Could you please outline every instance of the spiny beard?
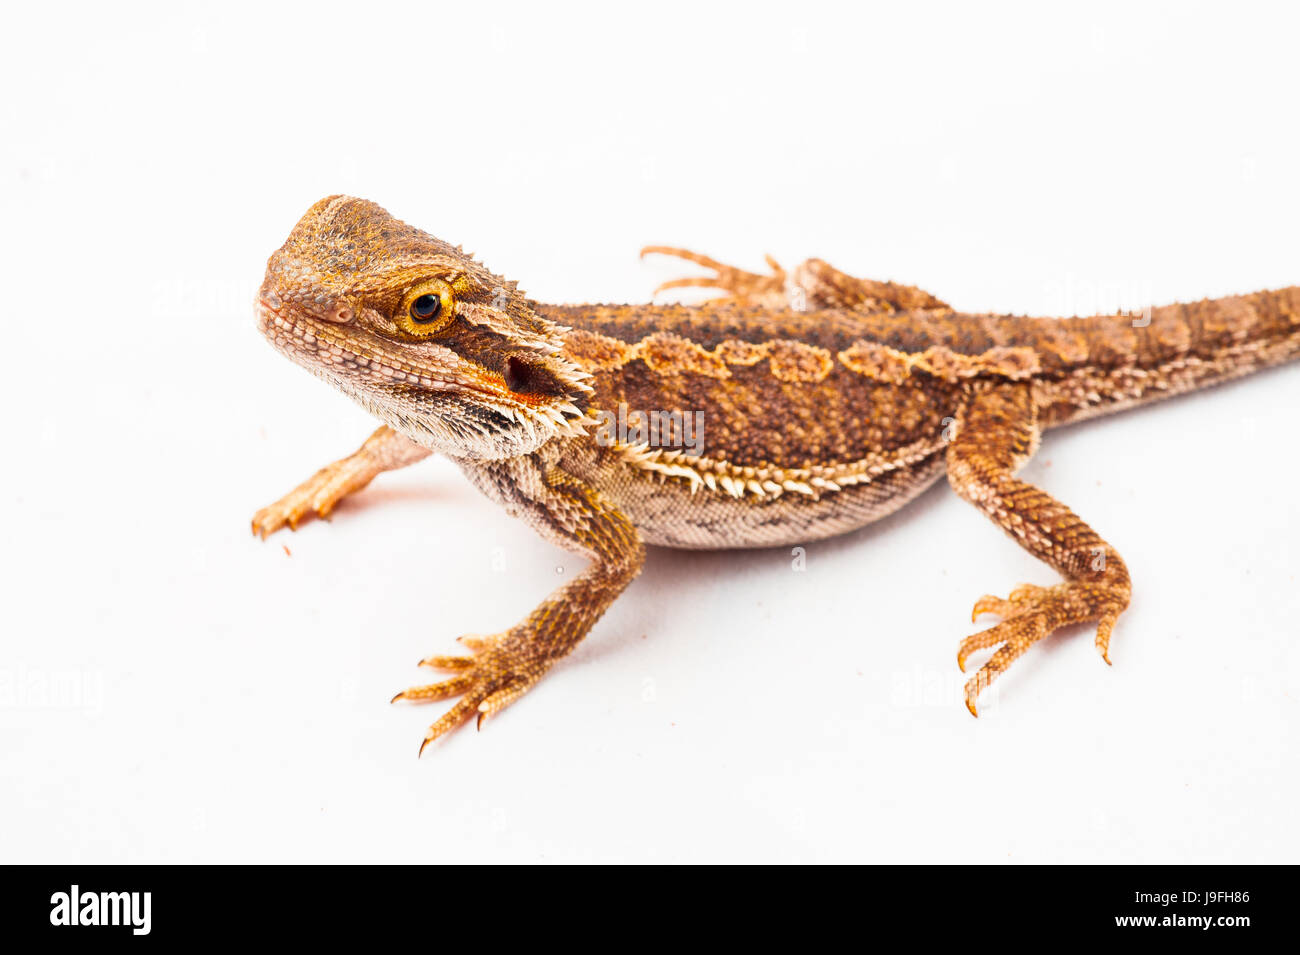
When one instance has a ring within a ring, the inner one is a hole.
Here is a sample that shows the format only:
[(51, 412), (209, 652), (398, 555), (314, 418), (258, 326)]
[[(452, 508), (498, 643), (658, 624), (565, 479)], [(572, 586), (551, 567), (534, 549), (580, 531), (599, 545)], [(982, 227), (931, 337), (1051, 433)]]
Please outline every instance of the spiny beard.
[(451, 457), (481, 460), (494, 460), (530, 453), (553, 438), (581, 433), (586, 419), (574, 405), (523, 410), (509, 407), (471, 404), (451, 396), (441, 396), (435, 405), (418, 405), (409, 399), (373, 392), (345, 379), (334, 378), (332, 383), (368, 411), (415, 442)]

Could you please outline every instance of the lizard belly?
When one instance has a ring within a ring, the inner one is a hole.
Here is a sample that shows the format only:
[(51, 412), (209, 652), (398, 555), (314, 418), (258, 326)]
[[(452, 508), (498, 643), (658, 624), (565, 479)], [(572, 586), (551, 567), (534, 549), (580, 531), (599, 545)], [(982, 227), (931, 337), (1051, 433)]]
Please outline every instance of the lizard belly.
[(945, 472), (945, 456), (940, 449), (913, 463), (836, 491), (823, 491), (815, 498), (794, 492), (759, 497), (750, 493), (738, 498), (724, 491), (698, 487), (693, 493), (688, 482), (621, 468), (604, 474), (601, 489), (628, 517), (649, 544), (685, 549), (721, 549), (754, 548), (801, 544), (853, 531), (889, 514), (918, 496)]

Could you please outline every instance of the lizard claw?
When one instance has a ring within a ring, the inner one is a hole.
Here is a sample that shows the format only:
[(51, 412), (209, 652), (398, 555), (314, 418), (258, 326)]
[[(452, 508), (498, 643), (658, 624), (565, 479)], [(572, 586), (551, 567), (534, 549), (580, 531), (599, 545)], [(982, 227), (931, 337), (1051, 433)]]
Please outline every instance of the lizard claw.
[(475, 651), (475, 656), (430, 656), (420, 664), (456, 671), (457, 675), (437, 683), (409, 688), (395, 695), (391, 701), (430, 702), (457, 696), (462, 697), (429, 728), (420, 749), (421, 755), (427, 745), (459, 726), (473, 715), (477, 716), (476, 726), (481, 729), (483, 722), (521, 696), (540, 678), (546, 667), (534, 665), (521, 650), (528, 644), (523, 634), (512, 632), (489, 637), (464, 637), (460, 640)]
[(1108, 664), (1107, 652), (1112, 626), (1127, 602), (1103, 586), (1067, 582), (1049, 587), (1027, 584), (1017, 588), (1005, 599), (986, 595), (976, 602), (972, 612), (972, 619), (987, 611), (1004, 617), (1002, 621), (963, 640), (959, 646), (957, 660), (960, 669), (966, 673), (966, 663), (972, 653), (990, 647), (999, 648), (965, 685), (965, 702), (972, 715), (978, 717), (977, 697), (988, 686), (1034, 643), (1063, 626), (1089, 620), (1099, 620), (1095, 644)]

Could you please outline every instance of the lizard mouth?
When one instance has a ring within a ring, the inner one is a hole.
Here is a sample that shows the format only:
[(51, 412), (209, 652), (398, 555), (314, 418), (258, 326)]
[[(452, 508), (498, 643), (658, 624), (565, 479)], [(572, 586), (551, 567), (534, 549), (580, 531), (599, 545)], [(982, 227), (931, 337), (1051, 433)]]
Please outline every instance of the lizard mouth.
[(503, 380), (500, 384), (483, 375), (470, 378), (447, 375), (447, 369), (434, 370), (426, 365), (413, 362), (382, 339), (351, 324), (322, 320), (282, 304), (278, 307), (260, 297), (256, 304), (259, 331), (282, 353), (299, 365), (318, 372), (376, 390), (398, 387), (426, 392), (460, 396), (467, 400), (478, 399), (494, 406), (516, 406), (521, 403), (506, 387)]

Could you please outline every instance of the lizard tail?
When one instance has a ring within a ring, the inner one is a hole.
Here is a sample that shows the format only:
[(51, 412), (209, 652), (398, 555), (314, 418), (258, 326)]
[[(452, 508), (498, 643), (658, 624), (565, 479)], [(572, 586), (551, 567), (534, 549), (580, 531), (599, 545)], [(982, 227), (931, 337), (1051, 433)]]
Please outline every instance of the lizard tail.
[[(1211, 386), (1300, 358), (1300, 286), (1147, 309), (1138, 314), (1102, 316), (1054, 323), (1062, 332), (1056, 336), (1076, 351), (1054, 369), (1061, 400), (1047, 413), (1047, 424), (1060, 424), (1101, 415)], [(1067, 398), (1066, 389), (1072, 386), (1076, 391)]]

